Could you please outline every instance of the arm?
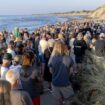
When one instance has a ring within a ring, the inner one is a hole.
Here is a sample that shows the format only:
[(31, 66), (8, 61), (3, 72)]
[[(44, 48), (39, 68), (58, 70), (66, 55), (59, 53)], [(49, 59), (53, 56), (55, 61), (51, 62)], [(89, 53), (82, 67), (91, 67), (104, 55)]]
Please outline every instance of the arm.
[(49, 70), (51, 74), (53, 73), (52, 64), (53, 60), (52, 62), (53, 58), (52, 56), (51, 56), (48, 63)]
[(26, 92), (22, 92), (22, 98), (23, 102), (22, 100), (23, 104), (24, 105), (33, 105), (32, 100), (28, 93)]

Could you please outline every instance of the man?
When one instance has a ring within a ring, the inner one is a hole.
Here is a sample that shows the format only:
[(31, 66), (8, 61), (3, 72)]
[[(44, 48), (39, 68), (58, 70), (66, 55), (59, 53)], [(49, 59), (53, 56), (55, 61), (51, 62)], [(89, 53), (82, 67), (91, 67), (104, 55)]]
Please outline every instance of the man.
[(11, 84), (12, 89), (11, 94), (11, 101), (13, 105), (33, 105), (32, 101), (28, 93), (18, 88), (20, 83), (20, 77), (19, 73), (13, 70), (9, 70), (6, 75), (6, 80), (10, 82)]
[(74, 92), (71, 86), (71, 83), (69, 79), (69, 74), (71, 70), (74, 63), (72, 59), (69, 55), (68, 49), (67, 48), (65, 44), (60, 41), (56, 41), (58, 42), (55, 42), (52, 54), (49, 60), (48, 65), (49, 68), (51, 73), (52, 73), (52, 92), (56, 100), (56, 105), (62, 105), (64, 100), (65, 104), (66, 103), (65, 105), (69, 105), (69, 98), (74, 96)]
[(0, 72), (1, 78), (1, 79), (5, 79), (5, 76), (8, 71), (10, 65), (12, 60), (12, 55), (9, 53), (5, 53), (7, 54), (4, 54), (2, 63)]
[(105, 34), (103, 33), (102, 32), (99, 36), (99, 39), (94, 43), (95, 51), (95, 58), (99, 64), (102, 64), (104, 60), (105, 52)]
[(14, 57), (14, 61), (13, 59), (12, 64), (9, 68), (9, 69), (14, 70), (20, 73), (21, 69), (22, 69), (21, 60), (21, 56), (17, 55)]

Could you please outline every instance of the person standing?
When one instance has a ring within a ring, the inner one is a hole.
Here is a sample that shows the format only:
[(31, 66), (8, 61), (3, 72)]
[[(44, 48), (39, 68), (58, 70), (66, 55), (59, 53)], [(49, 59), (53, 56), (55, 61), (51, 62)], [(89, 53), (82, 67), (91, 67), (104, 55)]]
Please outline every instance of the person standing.
[(32, 101), (29, 95), (26, 91), (23, 91), (23, 90), (19, 88), (20, 82), (20, 74), (14, 70), (9, 70), (6, 74), (6, 79), (9, 83), (10, 81), (11, 87), (11, 101), (12, 105), (33, 105)]
[(0, 72), (1, 79), (5, 79), (5, 76), (9, 69), (9, 67), (12, 61), (12, 55), (9, 53), (5, 53), (7, 54), (4, 54), (1, 67)]
[(52, 92), (56, 99), (57, 105), (62, 105), (64, 100), (67, 104), (68, 105), (69, 105), (68, 102), (68, 100), (67, 99), (75, 94), (74, 93), (74, 92), (71, 86), (71, 83), (69, 79), (70, 68), (73, 66), (73, 61), (71, 57), (70, 58), (69, 53), (65, 44), (60, 41), (56, 41), (58, 42), (55, 42), (54, 48), (52, 54), (48, 63), (49, 68), (51, 73), (52, 73)]

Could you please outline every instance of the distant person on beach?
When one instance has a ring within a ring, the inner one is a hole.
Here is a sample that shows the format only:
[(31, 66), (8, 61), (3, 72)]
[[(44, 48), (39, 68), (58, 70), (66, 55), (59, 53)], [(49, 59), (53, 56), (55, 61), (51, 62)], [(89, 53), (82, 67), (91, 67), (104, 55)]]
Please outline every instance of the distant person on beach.
[(20, 72), (22, 68), (22, 64), (21, 66), (22, 61), (21, 60), (21, 56), (20, 55), (16, 55), (13, 60), (12, 63), (12, 64), (9, 68), (10, 70), (14, 70), (20, 73)]
[(14, 30), (14, 34), (15, 38), (21, 37), (20, 36), (19, 28), (17, 26)]
[(7, 53), (9, 53), (13, 56), (11, 57), (14, 58), (16, 54), (15, 51), (15, 50), (14, 46), (15, 48), (14, 43), (15, 42), (11, 41), (8, 43)]
[(0, 50), (2, 48), (6, 48), (7, 44), (6, 43), (6, 39), (3, 34), (4, 33), (0, 32)]

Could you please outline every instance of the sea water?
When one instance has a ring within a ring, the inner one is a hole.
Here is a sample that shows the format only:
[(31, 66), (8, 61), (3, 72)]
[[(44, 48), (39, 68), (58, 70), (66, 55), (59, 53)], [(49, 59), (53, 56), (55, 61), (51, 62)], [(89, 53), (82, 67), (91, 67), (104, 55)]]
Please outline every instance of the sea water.
[(63, 22), (67, 21), (67, 18), (65, 17), (49, 16), (47, 15), (29, 15), (31, 16), (25, 15), (16, 15), (12, 16), (6, 15), (2, 15), (4, 16), (0, 16), (0, 31), (7, 30), (8, 31), (12, 31), (15, 27), (24, 28), (28, 28), (29, 31), (35, 30), (35, 29), (43, 26), (47, 24), (54, 24), (58, 22)]

